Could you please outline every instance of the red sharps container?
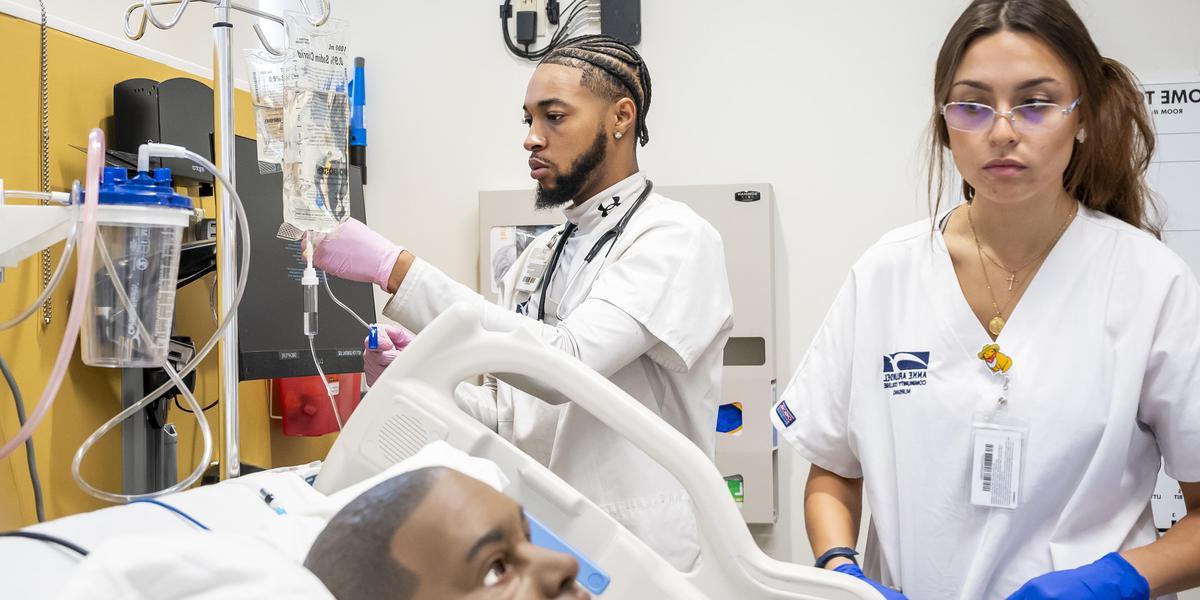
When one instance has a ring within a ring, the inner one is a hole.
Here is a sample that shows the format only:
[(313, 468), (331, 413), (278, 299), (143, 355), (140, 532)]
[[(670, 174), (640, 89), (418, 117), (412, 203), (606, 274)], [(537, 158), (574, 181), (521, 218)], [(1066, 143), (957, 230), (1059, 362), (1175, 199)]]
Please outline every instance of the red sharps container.
[[(339, 431), (326, 388), (319, 376), (300, 377), (275, 379), (272, 383), (274, 398), (282, 413), (282, 429), (285, 436), (318, 436)], [(342, 423), (346, 422), (360, 401), (361, 373), (328, 375), (327, 380), (335, 398)]]

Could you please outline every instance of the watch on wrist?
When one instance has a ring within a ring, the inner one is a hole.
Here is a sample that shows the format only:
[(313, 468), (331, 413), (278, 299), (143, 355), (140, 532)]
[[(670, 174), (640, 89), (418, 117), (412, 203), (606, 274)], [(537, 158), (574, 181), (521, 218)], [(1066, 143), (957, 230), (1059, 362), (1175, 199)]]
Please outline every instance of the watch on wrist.
[(849, 559), (857, 565), (856, 557), (859, 553), (852, 548), (846, 547), (835, 547), (823, 553), (815, 562), (815, 567), (821, 569), (825, 568), (826, 564), (831, 560), (838, 557), (844, 557)]

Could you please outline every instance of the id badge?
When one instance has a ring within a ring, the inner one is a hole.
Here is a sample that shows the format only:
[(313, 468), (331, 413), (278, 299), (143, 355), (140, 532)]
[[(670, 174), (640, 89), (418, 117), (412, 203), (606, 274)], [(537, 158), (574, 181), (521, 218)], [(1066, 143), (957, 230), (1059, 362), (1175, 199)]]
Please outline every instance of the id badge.
[(523, 271), (516, 285), (516, 291), (531, 294), (539, 288), (543, 279), (553, 251), (551, 245), (538, 245), (531, 250)]
[(972, 505), (993, 508), (1016, 509), (1020, 502), (1024, 449), (1028, 434), (1028, 427), (1025, 422), (1008, 414), (1006, 410), (977, 411), (973, 422), (972, 449), (972, 473), (970, 487), (970, 501)]

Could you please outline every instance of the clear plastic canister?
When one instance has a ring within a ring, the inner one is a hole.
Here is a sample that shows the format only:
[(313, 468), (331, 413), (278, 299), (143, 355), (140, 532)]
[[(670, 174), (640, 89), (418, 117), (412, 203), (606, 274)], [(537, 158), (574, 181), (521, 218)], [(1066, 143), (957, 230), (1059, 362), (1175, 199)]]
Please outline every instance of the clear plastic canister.
[[(144, 173), (127, 181), (124, 169), (108, 168), (101, 187), (93, 290), (89, 298), (82, 330), (82, 359), (91, 366), (130, 368), (159, 366), (166, 357), (172, 328), (182, 233), (191, 218), (190, 199), (173, 193), (168, 169), (156, 169), (152, 177)], [(149, 344), (138, 328), (138, 319), (148, 334)], [(121, 297), (121, 291), (127, 297), (131, 312)]]

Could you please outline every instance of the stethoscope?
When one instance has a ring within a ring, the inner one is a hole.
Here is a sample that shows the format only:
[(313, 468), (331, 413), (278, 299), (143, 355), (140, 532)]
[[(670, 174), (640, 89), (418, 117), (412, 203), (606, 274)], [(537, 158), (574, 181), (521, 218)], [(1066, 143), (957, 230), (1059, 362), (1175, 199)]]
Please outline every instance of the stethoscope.
[[(616, 241), (633, 215), (649, 195), (653, 186), (652, 181), (647, 180), (643, 190), (630, 208), (614, 227), (603, 234), (592, 247), (584, 259), (585, 264), (575, 275), (581, 274), (606, 245), (608, 246), (604, 256), (607, 257), (615, 245)], [(538, 311), (538, 321), (544, 321), (545, 314), (546, 298), (559, 260), (565, 248), (566, 242), (576, 229), (576, 223), (568, 222), (559, 236), (553, 253), (547, 267), (547, 273), (542, 283)], [(568, 281), (562, 297), (565, 299), (574, 282), (576, 277), (572, 276)]]

